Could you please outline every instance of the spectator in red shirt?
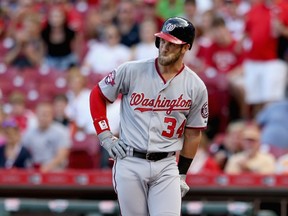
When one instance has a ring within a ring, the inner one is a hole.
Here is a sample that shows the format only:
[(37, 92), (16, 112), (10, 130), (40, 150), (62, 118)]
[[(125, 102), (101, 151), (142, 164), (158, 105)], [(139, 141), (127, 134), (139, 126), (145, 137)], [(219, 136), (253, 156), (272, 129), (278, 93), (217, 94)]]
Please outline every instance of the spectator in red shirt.
[(238, 49), (238, 42), (235, 40), (227, 27), (223, 18), (219, 16), (215, 16), (211, 24), (212, 36), (213, 41), (211, 45), (207, 50), (206, 63), (208, 68), (213, 68), (218, 73), (225, 75), (224, 78), (228, 80), (228, 86), (231, 99), (233, 99), (229, 101), (236, 102), (231, 105), (237, 104), (235, 106), (230, 106), (230, 121), (239, 118), (246, 118), (247, 111), (246, 106), (244, 99), (243, 75), (242, 71), (243, 51)]
[(264, 0), (253, 0), (251, 8), (246, 17), (246, 24), (245, 28), (248, 40), (250, 47), (246, 46), (247, 50), (246, 58), (244, 64), (244, 83), (246, 94), (246, 102), (252, 107), (250, 117), (254, 117), (263, 106), (269, 102), (283, 100), (285, 97), (285, 90), (287, 82), (286, 80), (287, 74), (287, 66), (284, 62), (277, 58), (277, 54), (278, 32), (277, 27), (275, 24), (275, 18), (276, 16), (273, 4), (269, 4)]

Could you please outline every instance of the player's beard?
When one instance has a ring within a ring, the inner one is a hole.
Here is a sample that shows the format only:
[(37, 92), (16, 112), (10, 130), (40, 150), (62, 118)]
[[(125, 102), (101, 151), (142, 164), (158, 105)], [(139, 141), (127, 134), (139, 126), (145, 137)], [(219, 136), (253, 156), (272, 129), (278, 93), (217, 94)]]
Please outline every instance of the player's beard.
[(159, 51), (158, 62), (163, 66), (167, 66), (175, 63), (176, 62), (177, 62), (181, 55), (182, 48), (178, 51), (180, 52), (170, 54), (165, 56), (162, 54), (161, 53), (159, 49)]

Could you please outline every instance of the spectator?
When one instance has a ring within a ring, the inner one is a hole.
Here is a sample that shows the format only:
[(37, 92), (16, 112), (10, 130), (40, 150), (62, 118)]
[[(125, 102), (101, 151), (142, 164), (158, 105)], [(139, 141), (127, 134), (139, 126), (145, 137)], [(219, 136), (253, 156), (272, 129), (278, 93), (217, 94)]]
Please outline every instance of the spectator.
[[(80, 73), (79, 68), (75, 68), (69, 71), (68, 82), (69, 89), (67, 93), (68, 100), (68, 104), (66, 108), (66, 113), (71, 122), (70, 126), (71, 130), (71, 135), (73, 139), (78, 139), (87, 135), (95, 135), (95, 131), (91, 117), (89, 107), (84, 105), (89, 104), (89, 99), (91, 90), (86, 87), (86, 80), (84, 76)], [(119, 133), (120, 111), (120, 100), (116, 100), (113, 104), (109, 104), (107, 108), (107, 113), (110, 126), (111, 130), (115, 133), (116, 137)], [(101, 147), (100, 160), (101, 164), (100, 165), (101, 168), (110, 168), (109, 159), (108, 161), (109, 156), (106, 150)], [(93, 145), (92, 149), (96, 149), (98, 152), (98, 144), (96, 141)]]
[(183, 14), (184, 8), (183, 0), (158, 0), (156, 8), (157, 8), (157, 14), (164, 19), (164, 20), (170, 18), (168, 17), (178, 16), (182, 14)]
[(31, 153), (34, 166), (37, 168), (39, 167), (40, 171), (44, 172), (55, 171), (65, 168), (69, 154), (69, 150), (71, 143), (69, 132), (64, 126), (59, 123), (53, 121), (53, 109), (52, 105), (48, 102), (40, 102), (36, 108), (36, 113), (38, 121), (37, 127), (30, 128), (23, 136), (22, 140), (23, 146), (29, 149)]
[(99, 5), (97, 9), (98, 9), (100, 17), (101, 17), (101, 26), (104, 27), (105, 27), (112, 24), (115, 20), (117, 15), (118, 4), (119, 0), (99, 0)]
[(101, 17), (101, 13), (103, 12), (96, 8), (92, 8), (87, 11), (85, 18), (83, 33), (85, 42), (88, 43), (91, 41), (95, 40), (99, 40), (100, 36), (102, 35), (103, 21), (103, 17)]
[(105, 28), (104, 33), (104, 38), (103, 42), (96, 42), (92, 45), (90, 47), (85, 57), (84, 57), (82, 70), (87, 70), (100, 75), (99, 77), (102, 78), (122, 63), (130, 59), (131, 57), (131, 53), (128, 47), (120, 43), (121, 38), (118, 28), (114, 25), (110, 25)]
[(284, 154), (277, 158), (276, 163), (275, 173), (278, 174), (283, 175), (287, 175), (288, 173), (288, 153)]
[(67, 18), (63, 9), (59, 7), (52, 7), (49, 12), (48, 17), (47, 23), (42, 32), (42, 36), (45, 46), (46, 50), (45, 61), (44, 63), (49, 67), (61, 71), (65, 71), (71, 67), (78, 64), (78, 58), (77, 53), (75, 48), (77, 39), (77, 33), (69, 27), (67, 22)]
[(222, 14), (221, 14), (225, 21), (227, 27), (231, 33), (234, 39), (238, 41), (239, 40), (243, 37), (244, 33), (244, 25), (245, 27), (244, 20), (244, 14), (241, 14), (238, 9), (239, 9), (239, 5), (241, 4), (241, 1), (237, 0), (225, 0), (224, 3), (224, 10)]
[(68, 104), (68, 99), (66, 95), (64, 94), (59, 94), (55, 96), (53, 101), (54, 117), (54, 121), (58, 122), (62, 124), (67, 127), (69, 127), (70, 120), (66, 114), (66, 112), (65, 111)]
[(223, 171), (226, 165), (226, 164), (230, 157), (236, 153), (240, 152), (242, 148), (241, 145), (241, 139), (242, 131), (244, 130), (245, 126), (245, 122), (243, 121), (233, 121), (235, 122), (230, 122), (224, 134), (220, 134), (216, 137), (215, 138), (210, 146), (209, 150)]
[(262, 129), (261, 136), (261, 144), (264, 149), (268, 148), (268, 151), (276, 157), (278, 157), (288, 152), (288, 123), (286, 118), (288, 111), (288, 99), (280, 102), (275, 102), (270, 104), (265, 107), (258, 113), (256, 117), (256, 121)]
[(201, 15), (199, 13), (197, 9), (197, 1), (195, 0), (185, 0), (184, 3), (183, 17), (187, 19), (192, 22), (195, 26), (197, 26), (201, 25), (200, 19)]
[(68, 103), (66, 107), (65, 112), (67, 116), (71, 121), (72, 136), (78, 132), (83, 132), (87, 134), (93, 134), (95, 130), (91, 119), (90, 114), (89, 106), (85, 106), (90, 103), (89, 102), (90, 89), (86, 88), (86, 80), (84, 76), (80, 72), (79, 68), (76, 67), (69, 70), (68, 79), (68, 90), (66, 95), (68, 99)]
[(29, 14), (23, 18), (22, 23), (22, 27), (16, 31), (14, 31), (12, 36), (13, 40), (13, 45), (8, 51), (5, 56), (4, 61), (6, 64), (20, 68), (20, 69), (25, 68), (34, 68), (38, 67), (42, 64), (44, 52), (42, 41), (40, 35), (40, 20), (38, 15), (34, 14)]
[(216, 13), (212, 10), (208, 10), (201, 14), (199, 20), (199, 24), (195, 23), (195, 26), (197, 30), (197, 34), (192, 49), (187, 52), (186, 53), (184, 57), (184, 62), (197, 73), (199, 73), (203, 72), (205, 68), (205, 64), (206, 52), (207, 48), (211, 46), (212, 42), (211, 27), (212, 21)]
[(277, 25), (274, 24), (276, 17), (275, 11), (273, 11), (273, 5), (269, 5), (265, 0), (253, 0), (250, 11), (246, 14), (245, 33), (251, 45), (252, 46), (246, 47), (247, 51), (246, 58), (244, 62), (244, 76), (245, 98), (246, 102), (251, 108), (250, 118), (255, 117), (265, 104), (276, 101), (283, 100), (285, 97), (285, 90), (287, 83), (287, 65), (281, 60), (277, 58), (277, 54), (278, 32)]
[(2, 146), (5, 142), (5, 137), (2, 125), (2, 121), (3, 123), (6, 117), (6, 114), (4, 112), (3, 107), (0, 103), (0, 146)]
[(242, 65), (244, 54), (243, 56), (243, 51), (238, 48), (238, 42), (233, 38), (231, 33), (227, 27), (223, 18), (219, 16), (215, 16), (212, 21), (211, 28), (212, 39), (212, 43), (207, 50), (207, 54), (205, 58), (207, 67), (215, 69), (217, 73), (224, 75), (223, 79), (227, 79), (228, 83), (228, 90), (230, 98), (229, 111), (231, 121), (241, 118), (245, 119), (247, 116), (247, 107), (244, 99), (245, 95), (243, 83), (243, 70)]
[(140, 26), (140, 37), (141, 41), (132, 48), (132, 59), (137, 60), (150, 58), (155, 57), (155, 59), (158, 55), (158, 50), (155, 45), (155, 37), (154, 35), (157, 31), (157, 27), (155, 23), (151, 20), (146, 20), (142, 22)]
[[(140, 19), (138, 22), (141, 23), (146, 20), (149, 20), (155, 23), (157, 29), (156, 30), (157, 32), (160, 31), (164, 22), (164, 19), (158, 15), (156, 10), (157, 0), (143, 0), (143, 4), (141, 6), (142, 11)], [(140, 32), (140, 38), (141, 36), (142, 32), (141, 34)]]
[(199, 51), (200, 53), (202, 48), (199, 42), (199, 37), (202, 35), (200, 27), (198, 26), (202, 27), (201, 18), (201, 14), (198, 13), (197, 8), (197, 1), (193, 0), (185, 0), (184, 3), (184, 8), (182, 16), (183, 17), (187, 19), (194, 24), (194, 25), (197, 29), (196, 30), (196, 36), (191, 50), (188, 50), (185, 54), (184, 59), (184, 63), (193, 70), (197, 73), (202, 72), (204, 67), (204, 64), (202, 59), (198, 58), (197, 54), (198, 54)]
[(273, 174), (275, 171), (275, 157), (271, 154), (260, 151), (260, 138), (261, 134), (259, 129), (256, 125), (252, 124), (247, 126), (246, 126), (242, 134), (241, 144), (243, 149), (242, 151), (231, 156), (228, 160), (224, 170), (228, 174), (254, 173), (261, 174)]
[(37, 120), (34, 111), (26, 107), (26, 98), (24, 94), (22, 92), (18, 91), (13, 91), (15, 92), (12, 92), (9, 98), (9, 102), (10, 108), (8, 112), (9, 117), (15, 119), (20, 129), (21, 133), (24, 133), (28, 128), (33, 127), (37, 124)]
[(118, 5), (118, 9), (116, 19), (116, 24), (118, 27), (120, 32), (121, 38), (121, 43), (129, 47), (130, 47), (140, 42), (139, 31), (139, 25), (136, 21), (135, 7), (135, 3), (133, 1), (125, 0), (121, 0)]
[(11, 38), (8, 38), (7, 35), (7, 29), (3, 12), (0, 8), (0, 61), (3, 62), (7, 52), (9, 51), (9, 48), (11, 48), (12, 44)]
[(37, 13), (34, 2), (33, 0), (24, 0), (20, 1), (14, 1), (14, 5), (11, 1), (9, 3), (5, 5), (6, 4), (1, 5), (1, 8), (5, 13), (8, 23), (9, 21), (8, 30), (8, 34), (9, 36), (21, 28), (23, 21), (27, 17), (32, 15), (33, 14), (37, 14)]
[(202, 139), (196, 154), (193, 160), (194, 160), (188, 171), (188, 173), (193, 174), (204, 174), (209, 173), (213, 174), (220, 173), (221, 171), (221, 169), (219, 165), (213, 156), (210, 154), (209, 149), (210, 142), (206, 135), (202, 136)]
[(15, 120), (10, 119), (2, 122), (1, 126), (2, 126), (6, 140), (5, 138), (5, 144), (1, 146), (0, 147), (0, 168), (10, 169), (11, 168), (31, 168), (32, 164), (32, 158), (30, 152), (26, 149), (27, 148), (22, 146), (20, 142), (21, 140), (21, 134), (20, 129)]

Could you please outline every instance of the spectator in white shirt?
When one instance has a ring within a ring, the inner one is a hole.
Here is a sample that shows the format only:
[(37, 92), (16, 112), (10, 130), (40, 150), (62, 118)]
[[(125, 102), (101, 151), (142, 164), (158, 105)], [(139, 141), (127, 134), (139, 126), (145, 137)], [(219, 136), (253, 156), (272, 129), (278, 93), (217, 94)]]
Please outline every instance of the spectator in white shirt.
[(154, 35), (157, 31), (157, 26), (155, 22), (151, 20), (146, 20), (141, 23), (140, 28), (140, 37), (141, 41), (132, 48), (132, 59), (137, 60), (143, 59), (147, 59), (153, 57), (157, 58), (158, 54), (158, 50), (155, 45), (155, 37)]
[(91, 72), (104, 75), (103, 77), (120, 65), (131, 58), (131, 54), (130, 49), (126, 46), (120, 43), (120, 34), (116, 25), (110, 25), (105, 28), (103, 42), (96, 42), (92, 44), (89, 48), (87, 53), (84, 58), (82, 69)]

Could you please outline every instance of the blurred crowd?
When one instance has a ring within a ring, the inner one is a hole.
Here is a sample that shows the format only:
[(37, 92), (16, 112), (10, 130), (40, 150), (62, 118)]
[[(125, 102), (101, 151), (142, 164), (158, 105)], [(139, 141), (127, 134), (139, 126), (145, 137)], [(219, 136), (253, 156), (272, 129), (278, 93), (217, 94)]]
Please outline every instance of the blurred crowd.
[[(287, 173), (288, 169), (288, 40), (288, 0), (0, 0), (0, 167), (8, 169), (13, 168), (36, 169), (46, 172), (67, 169), (110, 169), (112, 165), (106, 152), (100, 146), (90, 117), (89, 102), (90, 91), (102, 78), (123, 62), (158, 57), (158, 50), (155, 46), (155, 33), (159, 31), (165, 19), (172, 16), (181, 16), (190, 20), (196, 27), (196, 37), (191, 50), (185, 54), (184, 63), (201, 77), (208, 89), (210, 118), (207, 129), (203, 133), (203, 139), (189, 172), (194, 173), (220, 173), (237, 174), (246, 172), (264, 174)], [(108, 105), (108, 118), (112, 131), (116, 136), (119, 132), (120, 101)]]

